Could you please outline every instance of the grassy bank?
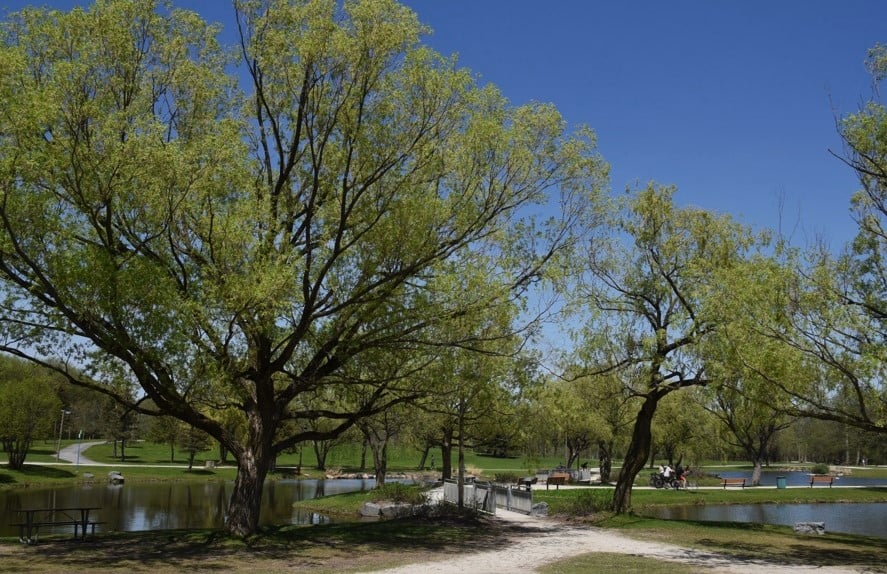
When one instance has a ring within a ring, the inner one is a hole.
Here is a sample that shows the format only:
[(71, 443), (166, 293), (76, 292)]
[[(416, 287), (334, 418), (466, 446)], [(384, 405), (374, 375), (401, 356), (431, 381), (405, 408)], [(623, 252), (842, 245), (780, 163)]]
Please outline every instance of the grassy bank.
[[(316, 574), (365, 571), (433, 560), (503, 547), (530, 535), (522, 526), (479, 517), (451, 514), (428, 518), (370, 522), (353, 521), (311, 526), (286, 526), (265, 529), (262, 534), (246, 540), (232, 539), (212, 531), (177, 531), (103, 534), (84, 544), (55, 539), (28, 548), (7, 538), (0, 543), (0, 559), (5, 570), (34, 573), (57, 572), (62, 563), (66, 572), (145, 572), (169, 574), (190, 570), (241, 573), (260, 571), (310, 571)], [(887, 572), (887, 545), (882, 539), (830, 533), (824, 536), (799, 536), (786, 527), (766, 525), (657, 520), (638, 516), (616, 516), (602, 513), (569, 519), (593, 527), (612, 529), (638, 540), (655, 541), (734, 557), (738, 561), (770, 562), (790, 566), (836, 566), (873, 572)], [(541, 572), (568, 574), (596, 571), (663, 573), (679, 568), (684, 572), (704, 572), (701, 568), (633, 556), (605, 554), (588, 554), (552, 564)], [(300, 507), (342, 516), (354, 514), (371, 493), (350, 493), (300, 503)], [(877, 499), (885, 493), (852, 488), (855, 500)], [(548, 500), (582, 496), (582, 490), (563, 491), (544, 496)], [(729, 491), (724, 496), (738, 498), (742, 493)], [(649, 495), (663, 498), (664, 492), (651, 491)]]
[[(93, 467), (87, 466), (26, 464), (22, 470), (15, 471), (0, 467), (0, 488), (45, 487), (95, 483), (103, 483), (112, 467)], [(211, 480), (233, 480), (237, 471), (233, 468), (218, 468), (210, 470), (199, 468), (189, 471), (185, 468), (143, 467), (121, 467), (115, 469), (121, 471), (128, 483), (163, 481), (184, 481), (205, 482)]]
[[(837, 567), (868, 572), (887, 573), (887, 545), (883, 539), (878, 538), (831, 533), (823, 536), (797, 535), (787, 526), (662, 520), (631, 516), (608, 516), (592, 522), (597, 526), (617, 530), (622, 534), (641, 541), (652, 541), (694, 549), (705, 554), (712, 553), (728, 556), (741, 563), (772, 563), (776, 565), (798, 567), (809, 566), (812, 570), (823, 567)], [(617, 554), (587, 554), (551, 564), (539, 571), (545, 574), (578, 574), (588, 572), (606, 571), (614, 564), (619, 564), (618, 572), (642, 572), (646, 574), (672, 573), (677, 566), (681, 572), (710, 572), (709, 568), (687, 566), (640, 557), (632, 557), (623, 568)]]
[[(28, 548), (11, 539), (0, 540), (0, 556), (5, 570), (37, 573), (56, 572), (63, 563), (65, 571), (150, 572), (154, 574), (170, 574), (184, 570), (242, 572), (310, 569), (313, 573), (354, 572), (432, 560), (506, 545), (527, 535), (522, 527), (454, 513), (406, 520), (367, 522), (356, 521), (357, 510), (363, 502), (380, 498), (377, 492), (358, 492), (299, 502), (300, 508), (338, 517), (335, 524), (267, 528), (259, 535), (246, 540), (233, 539), (207, 530), (124, 533), (104, 533), (85, 543), (74, 543), (67, 539), (50, 539)], [(789, 565), (834, 565), (887, 573), (887, 545), (882, 539), (829, 533), (822, 537), (798, 536), (787, 527), (760, 525), (658, 520), (642, 516), (645, 508), (670, 504), (699, 504), (829, 502), (887, 502), (887, 488), (824, 488), (762, 489), (689, 491), (637, 490), (632, 494), (637, 516), (618, 516), (592, 509), (582, 516), (569, 516), (566, 520), (611, 529), (641, 540), (652, 540), (735, 557), (742, 561), (765, 561)], [(545, 572), (565, 574), (614, 569), (654, 574), (674, 571), (676, 565), (646, 558), (592, 553), (553, 564)], [(536, 500), (548, 502), (553, 513), (568, 515), (575, 508), (601, 507), (612, 492), (607, 488), (535, 491)], [(152, 480), (212, 480), (233, 477), (233, 469), (198, 469), (189, 473), (183, 468), (126, 467), (127, 481)], [(37, 465), (27, 468), (21, 479), (32, 483), (53, 482), (78, 479), (68, 468)], [(101, 478), (108, 467), (95, 467), (96, 476)], [(682, 571), (693, 572), (694, 567), (681, 565)]]

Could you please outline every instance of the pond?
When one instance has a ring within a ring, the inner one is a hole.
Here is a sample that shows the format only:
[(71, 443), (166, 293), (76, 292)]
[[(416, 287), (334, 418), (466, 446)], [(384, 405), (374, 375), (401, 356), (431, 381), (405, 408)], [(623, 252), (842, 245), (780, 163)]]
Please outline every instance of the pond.
[[(771, 470), (763, 470), (761, 477), (761, 486), (776, 486), (778, 477), (783, 475), (786, 479), (787, 486), (809, 486), (810, 482), (810, 474), (807, 472), (790, 472)], [(857, 477), (850, 474), (835, 477), (834, 486), (887, 486), (887, 479), (883, 478), (879, 478)], [(747, 484), (751, 484), (752, 471), (721, 471), (716, 474), (723, 478), (747, 478)]]
[[(887, 503), (820, 503), (816, 504), (773, 504), (669, 506), (655, 509), (652, 513), (656, 518), (702, 521), (719, 521), (786, 525), (791, 526), (796, 522), (825, 522), (826, 532), (839, 532), (887, 538)], [(764, 470), (761, 477), (761, 486), (777, 486), (777, 477), (785, 477), (787, 487), (809, 487), (810, 480), (808, 472), (792, 472)], [(833, 485), (848, 487), (887, 486), (887, 480), (880, 478), (857, 477), (846, 475), (837, 477)], [(745, 478), (751, 482), (751, 471), (722, 471), (717, 474), (723, 478)]]
[[(18, 529), (9, 525), (19, 521), (17, 509), (25, 508), (101, 507), (94, 515), (105, 524), (98, 526), (96, 531), (138, 531), (172, 529), (221, 528), (234, 482), (214, 481), (202, 483), (152, 483), (113, 485), (102, 483), (72, 487), (38, 489), (28, 488), (0, 491), (0, 536), (18, 536)], [(375, 485), (375, 480), (338, 479), (334, 480), (276, 480), (265, 483), (259, 524), (313, 524), (327, 521), (325, 516), (293, 509), (293, 502), (323, 496), (372, 489)], [(70, 532), (69, 527), (61, 532)]]
[(817, 504), (766, 504), (718, 505), (694, 505), (659, 507), (650, 512), (655, 518), (700, 521), (719, 521), (786, 525), (791, 526), (796, 522), (824, 522), (826, 532), (837, 532), (878, 537), (887, 539), (887, 503), (839, 503)]

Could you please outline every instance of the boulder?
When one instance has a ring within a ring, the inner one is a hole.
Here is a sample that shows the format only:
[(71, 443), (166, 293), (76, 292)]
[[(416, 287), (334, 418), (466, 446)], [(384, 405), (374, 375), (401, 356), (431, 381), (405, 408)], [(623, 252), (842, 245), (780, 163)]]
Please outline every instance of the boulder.
[(548, 516), (549, 508), (548, 503), (543, 501), (533, 504), (530, 514), (532, 516)]
[(824, 522), (796, 522), (794, 525), (794, 532), (800, 534), (814, 534), (821, 535), (825, 534), (825, 527)]
[(381, 508), (381, 504), (374, 502), (366, 502), (361, 505), (359, 512), (360, 515), (366, 517), (379, 517), (382, 515)]
[(375, 517), (392, 518), (409, 516), (416, 513), (420, 507), (411, 504), (383, 501), (378, 502), (366, 502), (359, 508), (359, 515), (366, 517)]

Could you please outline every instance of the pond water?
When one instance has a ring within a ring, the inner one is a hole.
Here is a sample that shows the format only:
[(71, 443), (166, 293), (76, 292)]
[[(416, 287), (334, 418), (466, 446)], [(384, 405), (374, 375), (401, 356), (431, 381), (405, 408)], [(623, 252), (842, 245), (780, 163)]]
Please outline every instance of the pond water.
[(831, 503), (827, 504), (758, 504), (736, 505), (695, 505), (660, 507), (651, 512), (656, 518), (701, 521), (719, 521), (786, 525), (791, 526), (796, 522), (824, 522), (826, 532), (838, 532), (878, 537), (887, 539), (887, 503)]
[[(111, 485), (98, 482), (91, 486), (37, 489), (33, 488), (0, 491), (0, 536), (18, 536), (18, 529), (9, 525), (20, 520), (17, 509), (29, 508), (100, 507), (93, 515), (105, 524), (98, 526), (96, 531), (138, 531), (189, 528), (220, 528), (222, 524), (234, 483), (220, 481), (201, 483), (162, 483)], [(265, 482), (260, 519), (261, 525), (284, 524), (312, 524), (328, 521), (322, 515), (292, 509), (293, 502), (323, 496), (372, 489), (375, 485), (375, 480), (338, 479), (334, 480), (278, 480)], [(68, 527), (61, 532), (72, 530)]]
[[(887, 538), (887, 503), (831, 503), (827, 504), (759, 504), (737, 505), (694, 505), (662, 507), (654, 510), (653, 515), (658, 518), (703, 521), (720, 521), (787, 525), (791, 526), (796, 522), (825, 522), (826, 532), (839, 532)], [(777, 477), (785, 477), (787, 487), (809, 487), (809, 472), (784, 472), (764, 470), (761, 477), (761, 486), (777, 486)], [(887, 486), (885, 478), (868, 478), (846, 475), (835, 478), (834, 485), (848, 487)], [(717, 474), (723, 478), (746, 478), (750, 484), (752, 471), (722, 471)], [(828, 488), (821, 485), (814, 488)]]
[[(807, 472), (782, 472), (774, 470), (763, 470), (761, 477), (761, 486), (776, 486), (777, 482), (777, 477), (784, 476), (786, 479), (787, 486), (809, 486), (810, 480), (810, 474)], [(887, 479), (879, 478), (856, 477), (851, 474), (849, 475), (835, 477), (834, 486), (887, 486)], [(747, 484), (751, 483), (752, 471), (721, 471), (716, 474), (723, 478), (747, 478)], [(818, 486), (815, 488), (822, 488)]]

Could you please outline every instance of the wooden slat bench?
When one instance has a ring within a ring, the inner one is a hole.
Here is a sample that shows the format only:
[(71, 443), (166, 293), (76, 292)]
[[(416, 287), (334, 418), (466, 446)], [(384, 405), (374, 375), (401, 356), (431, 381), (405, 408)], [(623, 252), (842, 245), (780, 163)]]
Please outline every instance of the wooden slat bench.
[(722, 478), (723, 487), (725, 490), (727, 486), (737, 486), (743, 488), (746, 486), (746, 478)]
[(570, 475), (565, 473), (553, 473), (549, 475), (546, 484), (546, 490), (551, 485), (555, 485), (559, 491), (559, 486), (568, 482), (570, 478)]
[(830, 475), (810, 475), (810, 485), (811, 489), (815, 484), (827, 484), (831, 489), (834, 479), (834, 477)]
[(527, 476), (519, 479), (518, 482), (519, 488), (525, 487), (527, 491), (531, 490), (533, 484), (537, 484), (538, 478), (535, 476)]

